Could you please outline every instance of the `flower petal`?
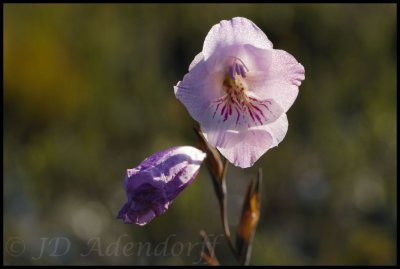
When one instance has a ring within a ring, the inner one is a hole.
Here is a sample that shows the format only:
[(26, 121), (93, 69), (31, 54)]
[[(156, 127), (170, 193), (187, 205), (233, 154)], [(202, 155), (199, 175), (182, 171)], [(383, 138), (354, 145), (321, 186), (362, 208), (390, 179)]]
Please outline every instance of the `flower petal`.
[(237, 44), (226, 47), (222, 47), (219, 49), (205, 61), (206, 65), (206, 68), (209, 73), (218, 72), (226, 72), (226, 67), (232, 63), (234, 59), (239, 59), (241, 63), (243, 63), (247, 71), (266, 71), (271, 63), (272, 54), (272, 50), (268, 49), (261, 49), (248, 44), (241, 45)]
[(138, 167), (132, 169), (128, 169), (125, 180), (125, 187), (129, 201), (123, 206), (118, 215), (118, 218), (123, 219), (125, 223), (133, 223), (141, 225), (146, 224), (155, 217), (164, 213), (179, 193), (192, 183), (199, 171), (201, 164), (205, 157), (205, 153), (193, 147), (187, 146), (181, 147), (174, 147), (157, 153), (144, 160)]
[(263, 127), (258, 126), (237, 133), (233, 132), (227, 132), (225, 135), (225, 141), (227, 141), (223, 147), (218, 147), (218, 150), (232, 163), (236, 166), (243, 168), (251, 167), (268, 149), (270, 149), (273, 143), (273, 139), (269, 132), (263, 129)]
[(190, 71), (198, 64), (204, 60), (204, 57), (202, 52), (201, 52), (199, 53), (198, 53), (192, 61), (190, 65), (189, 66), (189, 71)]
[(247, 77), (248, 85), (251, 91), (259, 98), (270, 98), (274, 100), (283, 108), (285, 112), (291, 107), (297, 97), (300, 84), (305, 77), (304, 72), (304, 67), (290, 54), (282, 50), (272, 50), (271, 61), (267, 68), (266, 72), (248, 72)]
[(201, 60), (198, 54), (190, 66), (190, 71), (184, 77), (174, 88), (176, 97), (184, 104), (190, 114), (195, 120), (200, 121), (204, 112), (209, 106), (212, 100), (220, 98), (223, 93), (221, 87), (223, 79), (223, 72), (209, 74), (206, 68), (205, 61)]
[(231, 163), (242, 168), (252, 167), (256, 161), (271, 148), (275, 147), (282, 141), (286, 134), (288, 129), (288, 123), (286, 114), (282, 114), (278, 119), (271, 123), (263, 126), (257, 126), (240, 132), (228, 131), (224, 133), (224, 139), (225, 143), (220, 147), (218, 149)]
[(141, 226), (145, 225), (150, 222), (150, 221), (156, 217), (156, 215), (154, 211), (150, 210), (143, 214), (138, 216), (136, 220), (137, 224)]
[(265, 130), (269, 132), (273, 140), (273, 142), (271, 146), (272, 147), (278, 146), (279, 143), (283, 140), (286, 135), (288, 128), (288, 122), (286, 113), (283, 113), (280, 117), (280, 118), (269, 124), (265, 126), (264, 127)]
[[(127, 202), (124, 206), (120, 211), (118, 215), (118, 219), (123, 219), (124, 223), (128, 224), (133, 223), (137, 224), (141, 226), (145, 225), (157, 216), (154, 210), (150, 209), (143, 210), (143, 211), (134, 210), (130, 207), (134, 207), (131, 202)], [(162, 214), (160, 211), (158, 215)]]
[(271, 148), (277, 146), (282, 141), (286, 134), (288, 129), (288, 122), (286, 114), (284, 112), (280, 117), (271, 123), (261, 126), (255, 126), (249, 129), (243, 129), (239, 131), (232, 130), (222, 130), (218, 133), (208, 132), (203, 131), (204, 134), (209, 143), (214, 142), (216, 146), (222, 154), (224, 156), (232, 163), (236, 166), (246, 168), (251, 166), (267, 151)]
[(207, 60), (210, 56), (214, 54), (216, 50), (223, 49), (228, 46), (249, 44), (262, 49), (272, 49), (273, 45), (262, 30), (257, 27), (253, 22), (245, 18), (241, 17), (236, 17), (228, 21), (226, 20), (221, 21), (220, 23), (213, 26), (207, 35), (205, 39), (203, 47), (203, 51), (204, 59)]
[(263, 71), (263, 72), (267, 71), (270, 67), (272, 63), (272, 55), (274, 50), (266, 49), (262, 49), (255, 47), (251, 45), (244, 45), (244, 51), (239, 55), (237, 56), (244, 62), (245, 62), (250, 72), (251, 71)]
[(216, 147), (227, 147), (230, 140), (226, 138), (227, 132), (230, 132), (244, 134), (250, 127), (260, 126), (272, 123), (282, 115), (283, 109), (273, 100), (266, 100), (260, 101), (255, 99), (251, 101), (249, 106), (244, 110), (235, 105), (223, 102), (219, 103), (214, 101), (206, 111), (203, 118), (200, 122), (202, 131), (206, 136), (209, 143)]

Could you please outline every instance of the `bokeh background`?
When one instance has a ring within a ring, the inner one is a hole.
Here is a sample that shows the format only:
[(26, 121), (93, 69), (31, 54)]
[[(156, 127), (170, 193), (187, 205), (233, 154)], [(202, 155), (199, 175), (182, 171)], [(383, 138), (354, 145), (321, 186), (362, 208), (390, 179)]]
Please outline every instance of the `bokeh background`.
[(266, 33), (276, 48), (286, 50), (305, 66), (306, 78), (295, 103), (288, 113), (290, 128), (284, 141), (261, 158), (254, 167), (243, 170), (231, 166), (228, 171), (229, 213), (232, 232), (237, 228), (245, 186), (260, 166), (264, 172), (261, 218), (255, 238), (251, 264), (281, 265), (350, 264), (395, 264), (397, 236), (396, 149), (396, 81), (397, 16), (395, 4), (301, 4), (297, 5), (261, 4), (97, 4), (44, 4), (4, 4), (4, 54), (3, 207), (3, 264), (118, 264), (123, 265), (198, 264), (201, 249), (199, 232), (202, 228), (217, 242), (216, 255), (223, 264), (236, 264), (223, 238), (217, 203), (207, 170), (203, 167), (197, 180), (179, 196), (167, 213), (143, 227), (124, 224), (115, 217), (126, 199), (123, 184), (125, 169), (134, 167), (152, 153), (175, 145), (196, 145), (196, 137), (192, 129), (196, 124), (173, 94), (173, 85), (182, 78), (195, 55), (201, 51), (204, 39), (210, 28), (221, 20), (241, 16), (251, 19)]

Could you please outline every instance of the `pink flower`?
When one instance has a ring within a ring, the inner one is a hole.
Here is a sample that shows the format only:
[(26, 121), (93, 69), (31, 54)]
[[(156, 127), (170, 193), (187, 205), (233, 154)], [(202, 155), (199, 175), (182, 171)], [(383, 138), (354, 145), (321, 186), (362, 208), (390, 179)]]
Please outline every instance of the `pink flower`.
[(174, 88), (176, 97), (184, 104), (192, 117), (200, 123), (201, 129), (208, 142), (219, 150), (234, 165), (244, 168), (252, 166), (267, 150), (278, 145), (285, 137), (288, 127), (286, 112), (294, 102), (298, 94), (298, 88), (304, 78), (304, 67), (290, 54), (282, 50), (276, 50), (265, 34), (252, 22), (246, 18), (236, 17), (229, 21), (224, 20), (212, 27), (205, 39), (202, 52), (197, 55), (189, 66), (189, 72), (184, 77)]
[(202, 151), (190, 146), (180, 146), (167, 149), (152, 155), (146, 159), (136, 168), (128, 169), (125, 178), (125, 188), (128, 200), (120, 210), (117, 218), (122, 219), (126, 223), (132, 223), (140, 225), (144, 225), (150, 222), (154, 218), (166, 212), (169, 206), (181, 192), (193, 182), (199, 171), (202, 163), (207, 155)]

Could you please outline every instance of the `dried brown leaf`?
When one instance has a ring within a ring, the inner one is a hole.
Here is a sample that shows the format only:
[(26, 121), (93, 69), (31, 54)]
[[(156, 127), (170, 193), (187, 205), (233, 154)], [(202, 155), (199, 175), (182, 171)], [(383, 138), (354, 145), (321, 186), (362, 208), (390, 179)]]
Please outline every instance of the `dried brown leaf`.
[[(251, 251), (251, 247), (256, 228), (259, 220), (260, 214), (260, 189), (262, 177), (262, 172), (260, 168), (256, 179), (250, 181), (244, 200), (242, 213), (240, 223), (237, 230), (236, 246), (241, 264), (248, 264), (250, 257)], [(254, 180), (256, 182), (253, 184)]]

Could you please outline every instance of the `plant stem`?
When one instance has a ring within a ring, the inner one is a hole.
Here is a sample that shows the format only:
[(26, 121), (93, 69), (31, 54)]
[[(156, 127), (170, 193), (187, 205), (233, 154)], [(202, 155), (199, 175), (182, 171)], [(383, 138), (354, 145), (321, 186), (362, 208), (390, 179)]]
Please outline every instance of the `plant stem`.
[(223, 172), (222, 177), (220, 180), (220, 188), (221, 193), (219, 201), (220, 207), (221, 218), (223, 226), (224, 235), (231, 250), (235, 258), (239, 260), (239, 257), (236, 249), (233, 244), (230, 231), (229, 224), (227, 205), (227, 190), (225, 181), (225, 177), (228, 165), (228, 163), (227, 159), (225, 159)]

